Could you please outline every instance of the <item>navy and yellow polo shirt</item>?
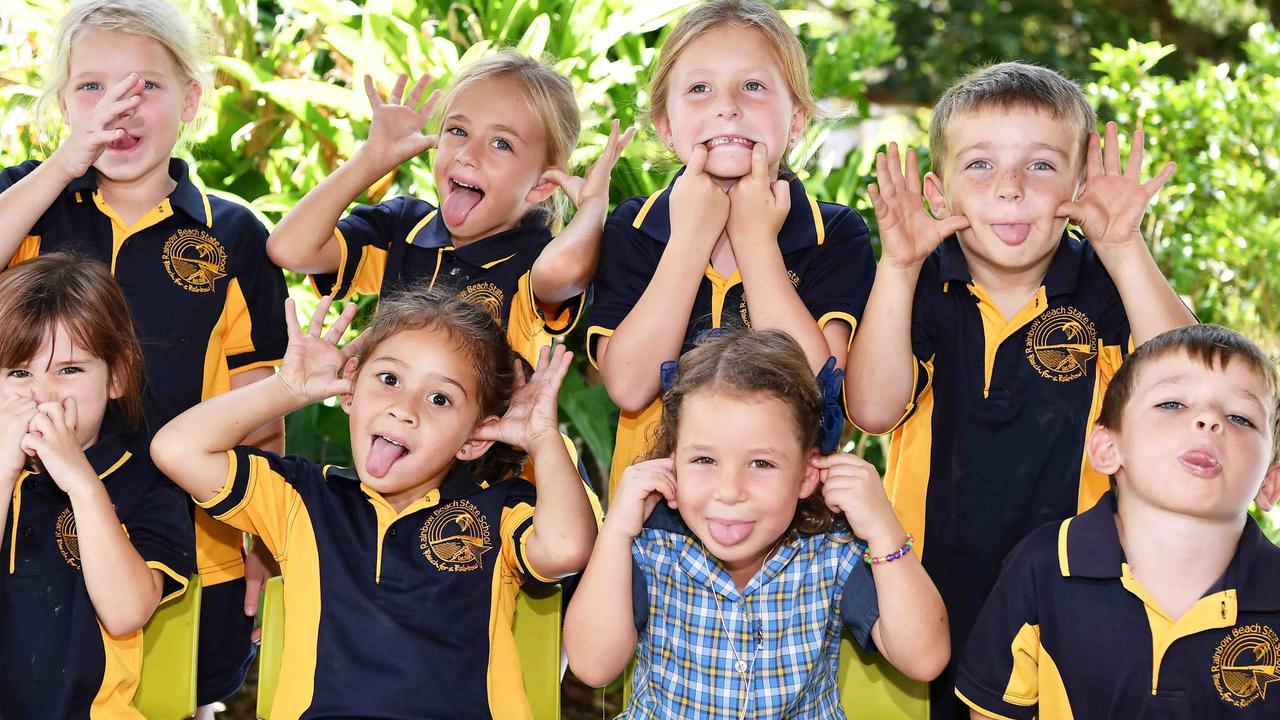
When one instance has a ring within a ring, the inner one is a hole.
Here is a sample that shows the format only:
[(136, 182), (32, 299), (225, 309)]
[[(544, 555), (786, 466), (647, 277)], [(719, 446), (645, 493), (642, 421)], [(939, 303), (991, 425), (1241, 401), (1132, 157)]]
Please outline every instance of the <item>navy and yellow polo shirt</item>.
[(1064, 519), (1090, 507), (1108, 488), (1108, 479), (1090, 468), (1083, 444), (1100, 409), (1105, 388), (1129, 349), (1130, 331), (1120, 296), (1097, 255), (1084, 240), (1064, 234), (1039, 290), (1008, 322), (985, 289), (972, 280), (957, 238), (949, 238), (924, 263), (915, 293), (911, 333), (917, 380), (912, 401), (892, 438), (885, 481), (886, 491), (905, 529), (916, 537), (922, 561), (948, 607), (954, 646), (959, 649), (999, 571), (1000, 561), (1027, 534), (1045, 523)]
[(1171, 618), (1132, 574), (1115, 528), (1115, 496), (1108, 493), (1094, 508), (1074, 518), (1036, 530), (1009, 557), (995, 589), (983, 609), (961, 662), (955, 693), (973, 708), (997, 718), (1058, 720), (1104, 718), (1167, 720), (1280, 718), (1280, 550), (1265, 537), (1252, 519), (1246, 519), (1234, 556), (1221, 579), (1179, 619)]
[(312, 276), (317, 290), (343, 300), (355, 293), (384, 295), (418, 282), (426, 282), (433, 287), (438, 281), (457, 288), (459, 294), (484, 306), (505, 326), (511, 346), (532, 364), (536, 364), (540, 349), (572, 330), (581, 312), (586, 294), (565, 302), (557, 318), (546, 317), (535, 300), (531, 280), (532, 265), (553, 237), (541, 211), (529, 214), (518, 227), (454, 248), (451, 235), (437, 209), (427, 202), (402, 195), (376, 205), (357, 207), (340, 220), (334, 234), (340, 246), (341, 260), (338, 273)]
[(536, 495), (533, 485), (517, 477), (487, 486), (474, 481), (463, 464), (456, 464), (439, 487), (397, 513), (380, 494), (364, 485), (351, 468), (319, 467), (303, 459), (276, 456), (247, 446), (228, 451), (230, 467), (226, 486), (204, 506), (216, 518), (260, 537), (280, 563), (285, 581), (285, 648), (272, 718), (360, 717), (365, 718), (531, 718), (511, 628), (517, 592), (523, 583), (551, 583), (529, 566), (523, 550), (531, 529)]
[[(99, 623), (83, 578), (76, 523), (69, 498), (48, 475), (23, 471), (17, 480), (0, 546), (4, 565), (0, 580), (0, 717), (12, 720), (91, 717), (143, 719), (131, 704), (140, 677), (143, 649), (142, 630), (123, 637), (110, 637)], [(193, 532), (186, 496), (151, 464), (146, 437), (128, 442), (108, 433), (85, 453), (92, 467), (99, 475), (131, 543), (149, 567), (161, 571), (165, 577), (162, 602), (181, 595), (194, 568)]]
[[(790, 211), (777, 237), (783, 261), (797, 293), (820, 327), (833, 320), (843, 321), (855, 330), (874, 280), (875, 262), (866, 225), (856, 211), (844, 206), (815, 200), (798, 180), (791, 180)], [(636, 196), (620, 204), (606, 221), (587, 340), (588, 358), (598, 367), (596, 344), (600, 338), (611, 336), (644, 293), (657, 268), (671, 233), (668, 187), (646, 198)], [(727, 278), (708, 264), (688, 315), (671, 318), (685, 327), (684, 352), (692, 348), (698, 335), (709, 328), (751, 326), (741, 275), (736, 270)], [(611, 488), (622, 471), (646, 452), (648, 430), (657, 422), (661, 405), (658, 397), (643, 412), (621, 414), (611, 472)]]
[[(70, 184), (37, 222), (9, 262), (10, 266), (44, 253), (67, 252), (107, 263), (125, 293), (145, 358), (147, 375), (144, 393), (144, 409), (150, 431), (154, 433), (175, 416), (206, 399), (230, 389), (230, 375), (279, 363), (288, 342), (283, 310), (286, 288), (282, 271), (270, 262), (265, 251), (266, 229), (247, 207), (206, 193), (192, 182), (186, 163), (171, 158), (168, 172), (178, 186), (160, 204), (129, 227), (104, 200), (93, 169)], [(241, 535), (196, 514), (198, 567), (206, 586), (242, 577)], [(35, 160), (0, 172), (0, 193), (39, 166)]]

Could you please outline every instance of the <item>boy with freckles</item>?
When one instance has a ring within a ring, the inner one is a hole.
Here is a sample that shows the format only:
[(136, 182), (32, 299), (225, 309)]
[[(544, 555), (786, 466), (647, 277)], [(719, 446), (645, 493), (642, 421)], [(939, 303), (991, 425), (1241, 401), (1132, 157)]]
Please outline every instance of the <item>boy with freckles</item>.
[[(1077, 85), (1051, 70), (1014, 62), (981, 69), (949, 88), (935, 108), (930, 130), (933, 171), (924, 178), (923, 191), (932, 213), (924, 205), (916, 156), (908, 151), (904, 173), (896, 145), (877, 158), (877, 181), (869, 191), (880, 225), (882, 254), (864, 316), (849, 352), (845, 392), (851, 419), (872, 433), (894, 432), (885, 482), (888, 495), (948, 608), (955, 657), (959, 654), (1007, 553), (1033, 529), (1089, 509), (1107, 489), (1106, 477), (1088, 468), (1083, 447), (1108, 383), (1130, 348), (1164, 331), (1196, 321), (1158, 270), (1140, 230), (1146, 206), (1175, 170), (1171, 162), (1149, 181), (1141, 179), (1144, 134), (1134, 132), (1127, 163), (1121, 164), (1117, 127), (1109, 122), (1104, 145), (1094, 130), (1097, 118)], [(953, 698), (954, 663), (931, 689), (933, 718), (968, 717), (968, 709)], [(1084, 238), (1067, 230), (1068, 221), (1082, 229)]]

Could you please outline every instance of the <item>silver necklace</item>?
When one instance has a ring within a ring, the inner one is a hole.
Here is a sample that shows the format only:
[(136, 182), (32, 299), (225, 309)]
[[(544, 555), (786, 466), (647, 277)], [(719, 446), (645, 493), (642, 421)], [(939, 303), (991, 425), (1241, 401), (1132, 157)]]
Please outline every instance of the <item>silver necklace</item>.
[(745, 697), (740, 700), (740, 709), (737, 720), (744, 720), (749, 703), (754, 674), (754, 667), (756, 659), (763, 646), (763, 636), (762, 621), (758, 618), (752, 618), (748, 606), (747, 620), (753, 627), (756, 638), (756, 645), (750, 657), (744, 660), (738, 652), (732, 635), (728, 630), (722, 614), (718, 592), (713, 591), (713, 595), (717, 609), (717, 615), (735, 660), (734, 668), (742, 680), (745, 693)]

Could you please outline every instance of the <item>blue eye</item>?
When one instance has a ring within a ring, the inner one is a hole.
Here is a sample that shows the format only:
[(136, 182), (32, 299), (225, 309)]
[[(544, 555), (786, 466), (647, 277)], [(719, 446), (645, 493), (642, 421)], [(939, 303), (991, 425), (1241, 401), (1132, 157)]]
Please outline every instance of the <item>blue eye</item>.
[(710, 86), (705, 83), (695, 83), (689, 90), (690, 93), (699, 94), (710, 92)]
[(83, 368), (76, 366), (68, 366), (60, 369), (59, 373), (69, 375), (78, 374), (84, 372)]
[(149, 90), (154, 90), (159, 88), (158, 84), (152, 81), (144, 81), (144, 89)]
[(492, 140), (491, 145), (495, 148), (504, 151), (511, 151), (514, 149), (507, 140), (500, 138)]
[(1157, 404), (1156, 407), (1163, 410), (1177, 410), (1186, 407), (1183, 403), (1173, 400), (1165, 401)]
[(89, 82), (85, 82), (78, 86), (78, 89), (92, 92), (97, 91), (101, 89), (101, 85), (96, 82), (91, 81)]
[(452, 135), (458, 137), (466, 137), (466, 131), (459, 127), (455, 126), (452, 126), (445, 129), (445, 134)]
[(1251, 420), (1241, 415), (1231, 414), (1227, 416), (1228, 421), (1240, 427), (1252, 428), (1257, 426)]
[(748, 82), (743, 85), (744, 89), (751, 92), (755, 92), (764, 90), (764, 86), (762, 83), (753, 80)]
[(1031, 169), (1039, 171), (1052, 171), (1056, 168), (1051, 164), (1045, 161), (1038, 161), (1031, 164)]
[(992, 168), (992, 166), (987, 160), (974, 160), (966, 165), (966, 169), (988, 170)]
[(383, 371), (375, 374), (375, 376), (380, 383), (390, 387), (399, 387), (399, 378), (392, 372)]

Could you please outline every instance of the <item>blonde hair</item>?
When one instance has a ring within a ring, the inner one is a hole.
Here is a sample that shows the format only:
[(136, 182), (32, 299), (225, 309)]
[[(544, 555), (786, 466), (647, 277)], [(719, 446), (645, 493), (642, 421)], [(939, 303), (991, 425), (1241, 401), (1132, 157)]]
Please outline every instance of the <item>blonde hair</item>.
[[(153, 39), (167, 50), (183, 80), (197, 83), (202, 90), (201, 98), (208, 98), (212, 82), (212, 74), (207, 57), (207, 34), (198, 31), (189, 17), (172, 4), (163, 0), (80, 0), (72, 4), (55, 29), (53, 50), (46, 64), (44, 88), (35, 104), (34, 115), (37, 126), (42, 125), (50, 104), (64, 91), (69, 80), (71, 48), (80, 36), (89, 31), (117, 31)], [(179, 137), (179, 145), (197, 127), (202, 114), (198, 113), (195, 121), (184, 127)]]
[[(663, 45), (649, 83), (649, 108), (645, 114), (651, 125), (655, 118), (667, 116), (669, 77), (677, 61), (690, 44), (709, 31), (726, 24), (736, 27), (756, 30), (772, 47), (778, 57), (794, 104), (803, 109), (807, 120), (822, 116), (811, 89), (805, 51), (798, 38), (773, 5), (757, 0), (710, 0), (696, 6), (681, 18)], [(781, 171), (791, 174), (783, 156)]]
[[(572, 83), (548, 63), (511, 49), (504, 49), (465, 65), (455, 74), (439, 105), (434, 124), (437, 131), (448, 109), (461, 92), (474, 84), (499, 78), (511, 78), (524, 87), (524, 102), (545, 127), (547, 141), (546, 165), (568, 170), (569, 157), (578, 143), (580, 131), (580, 114)], [(561, 192), (556, 192), (538, 206), (551, 215), (548, 224), (558, 230), (564, 219), (568, 206), (567, 199)]]

